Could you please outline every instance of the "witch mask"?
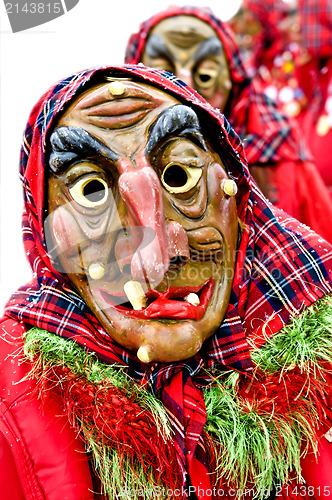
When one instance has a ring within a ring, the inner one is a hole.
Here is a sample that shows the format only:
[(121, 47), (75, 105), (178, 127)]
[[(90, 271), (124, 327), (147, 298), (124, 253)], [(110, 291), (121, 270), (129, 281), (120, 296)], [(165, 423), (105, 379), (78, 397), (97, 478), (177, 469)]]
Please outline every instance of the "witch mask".
[(176, 75), (197, 91), (209, 102), (215, 107), (222, 110), (225, 108), (232, 86), (227, 58), (222, 44), (216, 32), (209, 24), (198, 18), (191, 15), (175, 15), (164, 19), (157, 23), (150, 31), (141, 58), (143, 64), (154, 68), (166, 70)]
[(91, 87), (74, 100), (62, 114), (50, 136), (48, 195), (48, 214), (44, 225), (48, 250), (56, 269), (67, 276), (111, 338), (127, 349), (136, 351), (141, 361), (177, 361), (193, 356), (201, 349), (203, 342), (215, 332), (224, 317), (230, 296), (235, 262), (238, 222), (235, 199), (227, 186), (229, 180), (220, 158), (212, 148), (201, 127), (199, 117), (193, 109), (160, 89), (128, 79), (119, 78)]

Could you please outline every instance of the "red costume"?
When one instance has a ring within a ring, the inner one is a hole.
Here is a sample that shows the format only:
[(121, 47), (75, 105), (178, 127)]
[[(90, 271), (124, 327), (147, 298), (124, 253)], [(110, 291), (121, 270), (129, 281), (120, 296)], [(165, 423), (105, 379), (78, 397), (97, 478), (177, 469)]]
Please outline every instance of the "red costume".
[[(235, 498), (230, 489), (240, 487), (259, 488), (276, 486), (281, 477), (284, 484), (278, 490), (282, 498), (292, 497), (290, 486), (294, 477), (300, 477), (300, 459), (311, 460), (311, 446), (318, 447), (319, 470), (303, 472), (308, 487), (330, 486), (331, 478), (324, 466), (331, 462), (332, 450), (323, 435), (331, 426), (331, 334), (322, 319), (331, 319), (332, 265), (332, 246), (306, 227), (269, 204), (252, 180), (245, 161), (241, 142), (221, 113), (210, 106), (195, 92), (167, 72), (131, 66), (122, 68), (102, 68), (79, 73), (57, 84), (43, 96), (32, 111), (27, 127), (21, 154), (21, 174), (25, 191), (24, 244), (34, 275), (32, 282), (18, 290), (7, 304), (0, 343), (2, 412), (0, 432), (4, 453), (1, 476), (2, 500), (47, 498), (92, 499), (98, 485), (95, 472), (101, 477), (102, 486), (112, 500), (123, 493), (122, 486), (133, 488), (143, 480), (161, 487), (145, 498), (165, 498), (162, 488), (170, 489), (172, 498)], [(47, 253), (44, 234), (45, 200), (45, 179), (47, 175), (50, 133), (62, 111), (92, 82), (103, 82), (111, 71), (166, 91), (195, 112), (208, 131), (208, 138), (222, 159), (229, 176), (237, 182), (237, 213), (243, 228), (238, 250), (231, 296), (225, 316), (219, 328), (196, 355), (184, 361), (146, 364), (115, 342), (98, 322), (66, 277), (54, 268)], [(95, 461), (90, 475), (87, 462), (91, 454)], [(235, 454), (231, 462), (231, 452), (242, 453), (247, 448), (245, 460)], [(307, 317), (300, 331), (296, 333), (296, 323)], [(166, 415), (164, 425), (153, 408)], [(135, 499), (147, 495), (147, 491), (128, 496)], [(111, 473), (112, 462), (117, 459), (120, 465)], [(171, 434), (164, 434), (163, 426), (171, 426)], [(114, 486), (114, 474), (123, 482)], [(218, 457), (223, 461), (215, 475)], [(319, 324), (314, 322), (318, 310), (320, 315)], [(318, 325), (323, 329), (314, 338)], [(78, 435), (87, 443), (86, 451)]]
[[(248, 62), (250, 74), (254, 76), (264, 88), (264, 92), (270, 97), (275, 100), (284, 114), (297, 120), (301, 126), (308, 101), (308, 96), (306, 90), (311, 87), (307, 64), (308, 60), (307, 53), (300, 43), (299, 24), (295, 16), (296, 11), (291, 9), (283, 0), (269, 0), (263, 3), (256, 0), (244, 0), (243, 5), (243, 10), (231, 21), (231, 25), (238, 37), (240, 47), (243, 51)], [(250, 39), (250, 46), (244, 50), (241, 45), (248, 35)], [(255, 22), (258, 23), (252, 36), (246, 34)], [(302, 81), (300, 74), (307, 73), (306, 80)]]
[[(215, 17), (209, 9), (190, 7), (171, 7), (164, 12), (159, 13), (143, 23), (138, 32), (132, 36), (128, 44), (126, 54), (126, 62), (134, 63), (140, 62), (147, 39), (152, 28), (165, 18), (181, 15), (194, 16), (209, 24), (214, 30), (222, 43), (229, 65), (232, 84), (231, 96), (224, 110), (225, 115), (233, 127), (244, 141), (246, 156), (250, 167), (257, 167), (251, 171), (260, 185), (266, 187), (265, 193), (274, 204), (310, 227), (329, 241), (332, 241), (331, 225), (332, 215), (332, 206), (325, 186), (303, 144), (299, 130), (290, 123), (288, 118), (281, 113), (263, 92), (263, 88), (258, 81), (250, 80), (242, 62), (233, 34), (227, 25)], [(264, 179), (259, 182), (260, 175)]]
[[(282, 36), (281, 24), (290, 11), (289, 5), (282, 0), (268, 0), (263, 3), (258, 0), (244, 0), (242, 3), (242, 9), (230, 23), (236, 34), (239, 38), (240, 53), (244, 52), (244, 56), (246, 60), (246, 65), (251, 75), (255, 75), (259, 69), (263, 66), (270, 71), (273, 65), (273, 59), (282, 52), (289, 41)], [(250, 36), (250, 47), (245, 52), (241, 43), (243, 34), (242, 29), (250, 31), (250, 28), (246, 24), (255, 22), (253, 21), (258, 21), (258, 25), (253, 26), (251, 30), (256, 32)], [(237, 16), (241, 16), (241, 30), (236, 22)]]
[[(302, 70), (301, 74), (303, 87), (307, 89), (309, 105), (303, 124), (303, 129), (307, 143), (314, 157), (318, 169), (332, 196), (332, 170), (331, 165), (332, 143), (332, 8), (330, 0), (300, 0), (298, 6), (302, 40), (303, 45), (311, 56), (307, 71)], [(308, 80), (311, 84), (308, 89)]]
[[(298, 2), (297, 19), (290, 19), (293, 14), (283, 0), (271, 0), (263, 3), (256, 0), (244, 0), (244, 7), (258, 20), (261, 30), (253, 37), (249, 64), (251, 73), (263, 84), (266, 93), (276, 99), (281, 108), (287, 115), (296, 118), (305, 137), (306, 142), (314, 157), (315, 163), (330, 192), (332, 181), (330, 163), (330, 151), (332, 119), (332, 82), (331, 78), (332, 68), (331, 58), (332, 34), (332, 17), (330, 1), (304, 0)], [(233, 25), (236, 32), (240, 25), (234, 20)], [(296, 26), (296, 33), (291, 30)], [(243, 16), (248, 15), (245, 10)], [(285, 20), (289, 23), (284, 26)]]

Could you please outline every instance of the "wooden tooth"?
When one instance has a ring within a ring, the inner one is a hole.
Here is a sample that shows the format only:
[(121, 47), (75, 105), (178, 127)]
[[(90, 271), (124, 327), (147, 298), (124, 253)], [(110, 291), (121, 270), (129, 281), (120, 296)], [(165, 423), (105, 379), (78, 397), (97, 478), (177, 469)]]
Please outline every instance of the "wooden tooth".
[(200, 300), (198, 295), (194, 293), (189, 293), (185, 298), (184, 300), (191, 304), (195, 306), (198, 306), (200, 304)]
[(134, 310), (140, 310), (145, 308), (147, 299), (146, 299), (144, 291), (142, 286), (139, 282), (131, 280), (124, 284), (124, 291)]

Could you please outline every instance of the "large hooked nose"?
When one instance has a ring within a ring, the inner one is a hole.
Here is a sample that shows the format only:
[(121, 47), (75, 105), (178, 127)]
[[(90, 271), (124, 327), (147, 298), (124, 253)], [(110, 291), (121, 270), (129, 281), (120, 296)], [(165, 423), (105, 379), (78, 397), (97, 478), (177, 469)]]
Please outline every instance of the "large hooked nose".
[[(131, 217), (134, 228), (128, 230), (129, 236), (127, 247), (132, 249), (131, 264), (131, 272), (133, 279), (142, 282), (157, 284), (161, 282), (170, 265), (170, 259), (179, 255), (189, 256), (188, 240), (185, 230), (177, 223), (171, 223), (168, 232), (165, 223), (165, 219), (163, 207), (163, 197), (161, 184), (157, 175), (143, 154), (136, 158), (135, 169), (128, 158), (120, 160), (120, 175), (118, 183), (120, 193)], [(118, 261), (122, 259), (121, 251), (124, 247), (123, 243), (116, 246), (116, 257)], [(137, 229), (140, 229), (140, 238), (137, 237)], [(178, 226), (174, 231), (174, 224)], [(173, 241), (178, 238), (178, 242)]]

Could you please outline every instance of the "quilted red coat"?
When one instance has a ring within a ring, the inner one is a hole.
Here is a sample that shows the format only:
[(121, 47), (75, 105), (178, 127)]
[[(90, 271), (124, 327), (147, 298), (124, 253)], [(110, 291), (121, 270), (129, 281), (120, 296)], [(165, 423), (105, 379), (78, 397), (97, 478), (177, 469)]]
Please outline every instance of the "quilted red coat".
[(94, 499), (92, 481), (87, 456), (82, 442), (70, 425), (63, 409), (61, 400), (54, 394), (45, 405), (34, 396), (35, 382), (31, 380), (23, 380), (31, 368), (28, 362), (22, 362), (23, 337), (25, 330), (25, 326), (5, 316), (0, 322), (0, 405), (1, 409), (0, 430), (0, 442), (1, 458), (0, 477), (1, 491), (0, 496), (2, 500), (89, 500)]

